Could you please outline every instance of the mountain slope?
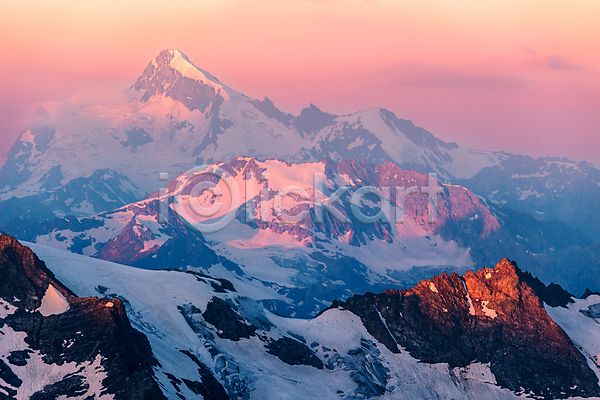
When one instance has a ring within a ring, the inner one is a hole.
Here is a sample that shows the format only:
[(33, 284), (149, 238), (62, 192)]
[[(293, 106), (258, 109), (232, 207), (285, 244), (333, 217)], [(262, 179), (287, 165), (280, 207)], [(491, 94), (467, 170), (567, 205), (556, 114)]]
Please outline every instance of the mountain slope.
[(53, 273), (27, 248), (12, 238), (2, 234), (0, 238), (0, 397), (4, 399), (49, 399), (64, 396), (80, 398), (117, 399), (163, 399), (163, 395), (153, 378), (153, 367), (158, 365), (152, 354), (146, 337), (132, 328), (127, 317), (123, 303), (119, 300), (108, 301), (94, 297), (80, 298), (55, 279)]
[[(534, 290), (520, 277), (521, 271), (504, 259), (496, 268), (465, 275), (441, 276), (422, 282), (410, 291), (358, 296), (327, 310), (310, 320), (284, 318), (270, 313), (253, 300), (247, 286), (238, 279), (223, 285), (209, 277), (177, 271), (150, 271), (126, 267), (37, 245), (30, 245), (61, 280), (80, 294), (122, 299), (133, 326), (146, 334), (160, 367), (155, 368), (155, 376), (167, 398), (228, 398), (260, 399), (271, 398), (336, 399), (375, 398), (506, 399), (530, 396), (548, 399), (578, 395), (585, 398), (600, 395), (598, 377), (562, 330), (548, 316)], [(455, 353), (463, 344), (454, 340), (438, 340), (441, 334), (450, 334), (460, 327), (471, 332), (475, 346)], [(521, 366), (523, 355), (531, 355)], [(389, 342), (390, 333), (398, 343)], [(420, 327), (415, 330), (397, 328)], [(211, 396), (206, 395), (209, 385)]]
[(499, 165), (485, 168), (469, 179), (456, 181), (497, 204), (505, 205), (519, 211), (528, 213), (541, 220), (547, 221), (558, 220), (581, 230), (597, 242), (600, 238), (599, 219), (596, 211), (600, 205), (600, 171), (586, 161), (576, 162), (563, 158), (534, 158), (523, 156), (515, 156), (508, 159), (500, 161)]
[(546, 310), (552, 319), (561, 326), (570, 337), (577, 348), (588, 358), (590, 366), (595, 369), (596, 373), (600, 376), (600, 335), (600, 295), (594, 294), (582, 299), (576, 299), (565, 307), (552, 307), (545, 305)]

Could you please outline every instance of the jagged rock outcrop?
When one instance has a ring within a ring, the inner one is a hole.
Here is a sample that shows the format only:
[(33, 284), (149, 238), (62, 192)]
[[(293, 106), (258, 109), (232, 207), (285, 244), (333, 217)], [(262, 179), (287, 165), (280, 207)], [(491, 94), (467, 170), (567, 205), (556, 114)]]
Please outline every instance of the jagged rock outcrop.
[[(540, 299), (526, 281), (531, 281), (509, 259), (504, 259), (493, 268), (484, 268), (475, 273), (469, 272), (462, 276), (444, 274), (422, 282), (410, 290), (389, 290), (380, 294), (369, 293), (355, 296), (344, 302), (334, 302), (332, 306), (347, 309), (359, 316), (370, 333), (394, 352), (407, 351), (414, 357), (426, 363), (447, 363), (452, 367), (463, 367), (473, 362), (488, 363), (499, 385), (518, 393), (532, 394), (536, 397), (550, 399), (576, 396), (587, 397), (600, 395), (597, 377), (589, 367), (584, 357), (561, 328), (548, 316)], [(545, 292), (560, 292), (545, 287)]]
[(588, 288), (587, 287), (583, 294), (581, 298), (581, 299), (585, 299), (592, 295), (600, 295), (600, 293), (593, 291)]
[(0, 243), (0, 398), (56, 399), (61, 396), (89, 398), (140, 399), (161, 399), (165, 398), (153, 375), (153, 367), (158, 366), (146, 337), (131, 326), (123, 304), (119, 299), (80, 298), (56, 279), (53, 274), (33, 252), (10, 236), (1, 235)]

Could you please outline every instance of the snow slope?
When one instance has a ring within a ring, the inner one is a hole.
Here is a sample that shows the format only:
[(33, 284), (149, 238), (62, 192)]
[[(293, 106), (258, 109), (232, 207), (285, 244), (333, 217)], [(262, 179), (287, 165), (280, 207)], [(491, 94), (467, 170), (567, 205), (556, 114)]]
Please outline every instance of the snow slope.
[(567, 305), (567, 308), (546, 306), (546, 310), (553, 320), (559, 324), (567, 333), (576, 345), (587, 358), (590, 366), (596, 373), (600, 380), (600, 296), (596, 295), (592, 295), (585, 299), (574, 299), (574, 303)]

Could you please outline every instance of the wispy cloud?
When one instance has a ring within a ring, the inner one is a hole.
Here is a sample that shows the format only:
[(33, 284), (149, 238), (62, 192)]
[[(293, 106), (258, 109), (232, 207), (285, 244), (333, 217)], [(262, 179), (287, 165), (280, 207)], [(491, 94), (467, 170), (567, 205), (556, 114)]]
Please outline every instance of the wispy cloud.
[(381, 81), (385, 84), (397, 87), (416, 88), (418, 87), (470, 91), (503, 92), (521, 89), (526, 85), (526, 81), (523, 77), (504, 75), (498, 75), (481, 73), (477, 74), (464, 71), (451, 71), (447, 69), (423, 65), (411, 64), (413, 65), (401, 65), (394, 68), (390, 69), (384, 73), (379, 73), (377, 79)]
[(582, 68), (582, 66), (571, 62), (568, 57), (560, 55), (542, 55), (528, 47), (522, 47), (519, 52), (521, 60), (524, 60), (524, 64), (531, 67), (561, 71), (570, 71)]
[(563, 56), (546, 56), (545, 58), (546, 62), (546, 66), (551, 69), (558, 70), (572, 70), (579, 69), (581, 66), (569, 62), (567, 58)]

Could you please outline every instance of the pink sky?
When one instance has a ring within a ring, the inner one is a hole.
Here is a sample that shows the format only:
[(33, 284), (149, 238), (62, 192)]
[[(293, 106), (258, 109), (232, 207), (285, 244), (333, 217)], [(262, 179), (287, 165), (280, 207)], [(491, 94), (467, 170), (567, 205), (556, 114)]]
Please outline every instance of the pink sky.
[(600, 2), (593, 0), (568, 1), (546, 0), (365, 1), (361, 0), (220, 0), (70, 1), (3, 0), (0, 4), (0, 153), (4, 155), (20, 132), (18, 120), (24, 118), (37, 102), (64, 99), (84, 88), (109, 82), (131, 85), (153, 57), (165, 48), (179, 48), (198, 66), (216, 75), (223, 83), (253, 98), (270, 97), (281, 110), (296, 114), (311, 103), (330, 113), (349, 113), (370, 107), (384, 107), (428, 130), (445, 141), (455, 141), (465, 147), (584, 159), (600, 165)]

